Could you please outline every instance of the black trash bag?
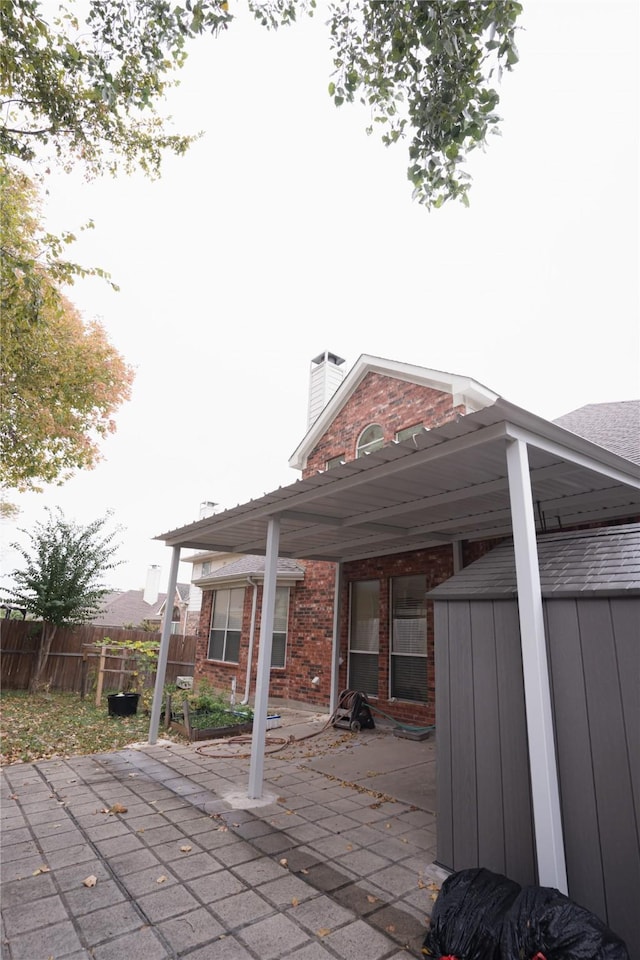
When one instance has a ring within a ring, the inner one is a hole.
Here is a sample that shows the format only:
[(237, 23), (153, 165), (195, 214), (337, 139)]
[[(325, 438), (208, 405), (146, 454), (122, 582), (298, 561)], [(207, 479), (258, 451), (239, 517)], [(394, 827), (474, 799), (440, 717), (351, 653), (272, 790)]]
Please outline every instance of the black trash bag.
[(448, 877), (443, 884), (432, 914), (430, 928), (425, 938), (422, 952), (426, 956), (455, 958), (459, 960), (498, 960), (503, 919), (521, 889), (519, 885), (500, 874), (494, 873), (485, 868), (474, 868), (457, 872)]
[(572, 901), (555, 888), (543, 887), (525, 887), (512, 905), (503, 925), (501, 947), (503, 960), (581, 960), (630, 960), (625, 944), (594, 914)]

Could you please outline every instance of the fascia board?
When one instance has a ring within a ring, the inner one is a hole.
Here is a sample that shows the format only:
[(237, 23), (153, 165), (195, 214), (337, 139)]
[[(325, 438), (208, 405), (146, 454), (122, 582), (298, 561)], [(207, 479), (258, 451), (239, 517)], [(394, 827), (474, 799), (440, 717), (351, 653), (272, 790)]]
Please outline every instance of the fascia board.
[(464, 405), (468, 412), (473, 412), (496, 401), (500, 396), (478, 382), (467, 377), (395, 361), (390, 361), (369, 355), (363, 354), (354, 365), (309, 430), (290, 458), (289, 465), (294, 469), (303, 470), (306, 466), (308, 454), (315, 446), (320, 438), (340, 411), (346, 404), (368, 373), (372, 372), (450, 393), (454, 405)]
[[(234, 574), (223, 577), (211, 578), (213, 577), (205, 577), (193, 582), (202, 590), (207, 590), (214, 589), (219, 586), (227, 587), (232, 585), (241, 586), (246, 586), (249, 580), (253, 581), (261, 585), (264, 583), (264, 570), (263, 572), (252, 574)], [(304, 572), (298, 573), (287, 572), (289, 573), (277, 576), (277, 586), (292, 586), (296, 583), (304, 580)]]

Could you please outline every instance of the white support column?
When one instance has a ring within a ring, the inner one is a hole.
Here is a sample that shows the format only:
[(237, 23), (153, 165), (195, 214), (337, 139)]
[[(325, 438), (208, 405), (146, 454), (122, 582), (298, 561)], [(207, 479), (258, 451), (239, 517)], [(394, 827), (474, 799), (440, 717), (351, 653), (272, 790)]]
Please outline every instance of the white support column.
[(156, 677), (149, 730), (148, 741), (152, 745), (157, 742), (160, 716), (161, 711), (171, 629), (173, 606), (176, 589), (181, 548), (177, 546), (172, 549), (172, 557), (168, 583), (159, 653), (156, 673)]
[(512, 518), (520, 626), (532, 796), (539, 883), (567, 893), (567, 879), (551, 703), (550, 687), (531, 485), (527, 447), (523, 440), (508, 441), (506, 453)]
[(265, 750), (268, 700), (276, 591), (280, 522), (277, 516), (270, 518), (268, 522), (265, 570), (262, 603), (254, 714), (248, 789), (248, 797), (253, 800), (262, 798), (263, 784), (264, 754)]
[(338, 705), (338, 674), (340, 662), (340, 604), (342, 580), (342, 562), (336, 564), (334, 593), (333, 622), (330, 701), (329, 710), (332, 716)]

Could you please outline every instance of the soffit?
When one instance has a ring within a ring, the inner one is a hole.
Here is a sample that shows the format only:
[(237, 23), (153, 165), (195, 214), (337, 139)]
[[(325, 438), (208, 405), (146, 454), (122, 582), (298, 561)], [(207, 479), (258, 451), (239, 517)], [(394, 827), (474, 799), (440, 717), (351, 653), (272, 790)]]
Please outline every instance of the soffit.
[(369, 456), (281, 488), (258, 499), (157, 537), (172, 546), (265, 554), (268, 522), (272, 516), (280, 516), (279, 557), (344, 561), (407, 551), (463, 539), (478, 539), (511, 535), (511, 518), (505, 449), (512, 438), (527, 440), (531, 478), (538, 530), (549, 530), (640, 515), (640, 467), (635, 464), (501, 399), (492, 405), (402, 443), (391, 444)]

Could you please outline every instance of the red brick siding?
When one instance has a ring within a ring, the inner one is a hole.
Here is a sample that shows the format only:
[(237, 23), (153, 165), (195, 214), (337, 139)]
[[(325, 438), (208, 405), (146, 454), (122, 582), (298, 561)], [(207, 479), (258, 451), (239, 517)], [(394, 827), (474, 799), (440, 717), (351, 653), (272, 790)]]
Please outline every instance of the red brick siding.
[[(271, 697), (295, 700), (328, 708), (330, 693), (331, 665), (331, 648), (333, 627), (334, 563), (307, 562), (304, 581), (291, 587), (290, 594), (287, 642), (284, 668), (271, 668), (269, 691)], [(253, 587), (248, 585), (245, 594), (239, 664), (231, 664), (207, 660), (208, 640), (212, 606), (213, 591), (204, 591), (201, 611), (195, 675), (197, 679), (205, 677), (216, 689), (231, 690), (231, 677), (236, 676), (239, 699), (244, 695), (248, 657)], [(255, 697), (262, 601), (262, 585), (258, 588), (250, 699)], [(321, 683), (316, 687), (310, 682), (317, 675)]]
[(464, 405), (454, 407), (451, 394), (391, 377), (369, 372), (331, 424), (309, 456), (303, 477), (307, 477), (326, 467), (326, 461), (343, 453), (346, 460), (355, 459), (357, 441), (364, 428), (374, 422), (382, 426), (385, 444), (391, 442), (399, 430), (420, 423), (432, 428), (454, 419), (456, 415), (465, 413)]

